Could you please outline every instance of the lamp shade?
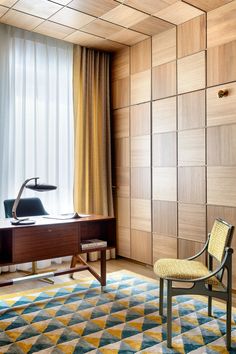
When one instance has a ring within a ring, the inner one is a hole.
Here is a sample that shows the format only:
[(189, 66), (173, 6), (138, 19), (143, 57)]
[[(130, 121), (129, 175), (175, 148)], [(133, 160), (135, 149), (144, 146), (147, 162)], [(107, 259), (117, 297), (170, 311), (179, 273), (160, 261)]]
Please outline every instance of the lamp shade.
[(57, 186), (48, 184), (42, 184), (44, 183), (40, 184), (36, 183), (37, 184), (29, 184), (25, 186), (26, 188), (36, 191), (40, 192), (44, 192), (53, 190), (57, 189)]

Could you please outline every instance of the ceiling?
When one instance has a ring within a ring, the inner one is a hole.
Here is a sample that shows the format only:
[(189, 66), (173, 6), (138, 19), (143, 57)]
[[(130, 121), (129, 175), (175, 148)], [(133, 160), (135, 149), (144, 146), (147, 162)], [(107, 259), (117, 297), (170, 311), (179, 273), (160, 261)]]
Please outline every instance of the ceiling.
[(151, 36), (169, 29), (175, 26), (232, 1), (234, 0), (118, 0), (7, 0), (0, 0), (0, 22), (60, 39), (85, 46), (110, 51), (115, 51), (125, 46), (133, 45)]

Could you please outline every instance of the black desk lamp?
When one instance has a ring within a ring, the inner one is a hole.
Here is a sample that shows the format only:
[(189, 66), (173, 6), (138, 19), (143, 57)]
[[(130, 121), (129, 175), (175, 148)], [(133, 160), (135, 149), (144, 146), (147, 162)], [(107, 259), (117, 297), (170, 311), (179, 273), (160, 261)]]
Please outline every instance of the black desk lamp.
[[(19, 191), (12, 208), (12, 214), (13, 220), (10, 222), (14, 225), (21, 224), (28, 225), (33, 224), (36, 222), (35, 221), (28, 218), (18, 218), (16, 212), (18, 204), (19, 204), (20, 198), (25, 187), (32, 190), (40, 192), (55, 190), (57, 187), (53, 185), (45, 184), (38, 184), (38, 181), (39, 177), (35, 177), (27, 179), (23, 182), (23, 183)], [(29, 184), (27, 183), (34, 179), (34, 184)]]

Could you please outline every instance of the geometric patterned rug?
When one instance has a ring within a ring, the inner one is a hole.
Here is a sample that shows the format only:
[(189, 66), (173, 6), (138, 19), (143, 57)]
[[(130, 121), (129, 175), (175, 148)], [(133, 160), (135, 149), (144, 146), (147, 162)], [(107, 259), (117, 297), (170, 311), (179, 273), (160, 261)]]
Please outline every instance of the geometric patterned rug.
[[(173, 298), (173, 319), (172, 324), (173, 332), (172, 349), (168, 349), (166, 345), (166, 316), (160, 317), (158, 307), (158, 282), (126, 271), (119, 271), (108, 275), (107, 285), (102, 291), (99, 283), (91, 278), (82, 278), (78, 280), (15, 294), (0, 297), (0, 353), (18, 354), (25, 353), (59, 354), (86, 353), (92, 354), (171, 353), (192, 353), (197, 354), (210, 353), (228, 353), (225, 344), (225, 309), (221, 304), (213, 307), (214, 317), (207, 317), (207, 304), (203, 297), (181, 296)], [(236, 315), (234, 312), (233, 316), (232, 341), (232, 349), (229, 353), (236, 353)]]

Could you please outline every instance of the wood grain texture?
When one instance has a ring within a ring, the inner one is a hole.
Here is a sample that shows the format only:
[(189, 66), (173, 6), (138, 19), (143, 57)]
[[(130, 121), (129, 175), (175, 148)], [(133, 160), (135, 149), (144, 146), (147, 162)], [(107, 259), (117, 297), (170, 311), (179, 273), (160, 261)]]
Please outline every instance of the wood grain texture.
[[(216, 218), (220, 218), (224, 220), (233, 225), (236, 225), (236, 208), (230, 207), (217, 206), (213, 205), (208, 205), (207, 208), (207, 232), (210, 232), (212, 228), (214, 222)], [(235, 238), (236, 237), (232, 238), (235, 239)]]
[(160, 235), (164, 235), (173, 237), (177, 237), (177, 204), (176, 202), (164, 201), (155, 201), (154, 199), (153, 204), (153, 232)]
[(236, 10), (236, 2), (234, 1), (229, 3), (208, 13), (207, 40), (208, 47), (212, 47), (221, 45), (231, 41), (235, 40), (236, 36), (235, 14)]
[[(214, 87), (207, 89), (207, 126), (215, 126), (219, 125), (236, 123), (236, 113), (235, 109), (236, 101), (236, 83), (229, 83), (231, 84), (222, 85)], [(219, 90), (224, 90), (227, 89), (229, 93), (227, 97), (223, 97), (222, 99), (219, 99), (217, 94)]]
[[(183, 239), (178, 239), (178, 258), (183, 259), (185, 259), (195, 255), (196, 254), (203, 248), (204, 244), (204, 243), (197, 242)], [(205, 260), (204, 255), (201, 255), (197, 260), (202, 262), (205, 263)]]
[(179, 167), (178, 172), (178, 198), (179, 202), (197, 204), (205, 204), (206, 200), (206, 196), (205, 189), (206, 188), (205, 167)]
[(208, 48), (207, 53), (207, 85), (210, 86), (216, 85), (236, 80), (236, 40), (219, 46)]
[(205, 11), (209, 11), (214, 10), (214, 9), (222, 6), (232, 1), (233, 0), (185, 0), (186, 2), (199, 8)]
[(179, 203), (178, 212), (178, 233), (179, 237), (190, 240), (201, 242), (205, 243), (206, 239), (206, 205), (189, 204)]
[(154, 168), (153, 169), (153, 199), (156, 200), (176, 201), (177, 199), (177, 195), (176, 168), (174, 167), (156, 167)]
[(114, 137), (117, 138), (121, 138), (128, 137), (129, 135), (129, 107), (124, 108), (115, 110), (112, 112), (112, 116), (114, 132)]
[(13, 7), (15, 9), (22, 12), (27, 13), (31, 15), (47, 19), (47, 18), (51, 16), (57, 12), (63, 7), (55, 3), (44, 0), (33, 1), (27, 0), (19, 0), (21, 1), (17, 1)]
[(152, 102), (152, 129), (153, 133), (158, 133), (162, 132), (175, 131), (176, 129), (176, 97), (172, 97)]
[(93, 16), (98, 17), (102, 16), (105, 13), (109, 11), (119, 5), (119, 4), (112, 0), (100, 0), (99, 3), (99, 7), (97, 0), (85, 0), (87, 1), (79, 0), (74, 0), (69, 3), (70, 7), (77, 10)]
[(205, 165), (205, 129), (195, 129), (193, 130), (189, 130), (183, 131), (178, 133), (178, 162), (179, 166), (200, 166)]
[(112, 35), (124, 29), (122, 27), (115, 24), (104, 21), (100, 19), (97, 19), (93, 21), (82, 27), (81, 30), (87, 33), (93, 34), (104, 38), (107, 38)]
[(113, 54), (112, 58), (111, 73), (111, 77), (112, 81), (118, 80), (119, 79), (123, 79), (128, 77), (130, 73), (129, 67), (130, 55), (130, 50), (129, 48), (125, 48), (121, 50), (120, 50)]
[(5, 7), (0, 5), (0, 16), (3, 16), (8, 10), (9, 9)]
[(175, 95), (176, 93), (176, 61), (173, 61), (166, 64), (164, 64), (154, 67), (152, 71), (152, 97), (154, 100), (157, 99)]
[(150, 123), (151, 115), (151, 106), (150, 102), (149, 102), (141, 104), (132, 106), (131, 105), (130, 112), (130, 120), (131, 132), (131, 136), (148, 135), (150, 134), (150, 127), (151, 121)]
[(127, 167), (117, 167), (114, 169), (115, 173), (115, 177), (116, 195), (119, 197), (127, 197), (127, 199), (130, 195), (130, 169)]
[(120, 198), (120, 197), (115, 199), (115, 212), (117, 220), (117, 227), (121, 227), (130, 228), (130, 202), (129, 198)]
[(102, 15), (101, 18), (107, 21), (120, 25), (124, 27), (130, 27), (143, 20), (148, 17), (148, 15), (144, 13), (127, 6), (123, 5), (120, 5)]
[(178, 58), (180, 58), (202, 51), (206, 49), (206, 16), (202, 15), (197, 17), (178, 26), (177, 30), (178, 36)]
[(131, 140), (131, 166), (134, 167), (150, 167), (150, 138), (149, 134), (144, 136), (132, 137)]
[(139, 230), (144, 231), (151, 232), (151, 202), (150, 200), (138, 199), (131, 199), (131, 229)]
[(66, 7), (63, 7), (63, 8), (52, 16), (50, 18), (51, 21), (59, 23), (76, 29), (79, 29), (95, 19), (95, 17), (88, 15)]
[(167, 133), (155, 134), (153, 135), (152, 146), (153, 148), (152, 152), (153, 162), (153, 166), (167, 167), (176, 166), (176, 133), (174, 132), (169, 132), (171, 133)]
[(150, 101), (151, 97), (151, 70), (145, 70), (147, 71), (140, 72), (136, 74), (131, 75), (131, 105), (143, 102)]
[[(151, 39), (146, 39), (146, 40), (139, 43), (131, 47), (131, 74), (135, 74), (144, 71), (146, 71), (151, 68)], [(146, 53), (145, 54), (145, 55), (142, 54)]]
[(108, 39), (130, 46), (135, 45), (135, 44), (148, 38), (148, 36), (132, 30), (128, 29), (123, 29), (123, 30), (116, 33), (108, 37)]
[(141, 168), (135, 167), (137, 168), (131, 168), (131, 198), (142, 199), (151, 199), (151, 182), (150, 184), (151, 176), (151, 172), (150, 168), (141, 167)]
[(149, 16), (149, 17), (139, 22), (130, 28), (133, 30), (143, 33), (147, 35), (152, 36), (158, 33), (160, 33), (169, 30), (169, 29), (174, 27), (174, 25), (172, 24), (155, 17)]
[(197, 91), (181, 95), (178, 96), (178, 126), (179, 130), (187, 129), (200, 128), (205, 126), (205, 90), (200, 90), (202, 91)]
[(153, 67), (166, 63), (173, 61), (176, 59), (176, 28), (174, 28), (156, 35), (152, 37), (152, 65)]
[(119, 227), (117, 229), (117, 254), (120, 256), (130, 258), (131, 255), (130, 250), (130, 230), (129, 228)]
[(129, 87), (129, 77), (121, 79), (112, 82), (112, 105), (113, 109), (115, 109), (125, 107), (129, 105), (130, 90)]
[(130, 166), (129, 149), (129, 139), (127, 138), (118, 138), (120, 139), (115, 139), (115, 166), (118, 167), (128, 167)]
[(32, 30), (41, 23), (43, 22), (43, 20), (37, 17), (26, 14), (23, 13), (12, 9), (9, 10), (9, 11), (4, 14), (1, 18), (1, 23), (3, 23), (17, 27), (27, 30)]
[(207, 203), (209, 204), (225, 206), (231, 206), (236, 207), (236, 167), (207, 167)]
[(212, 127), (207, 129), (207, 162), (208, 166), (236, 166), (236, 153), (235, 155), (236, 147), (236, 124), (232, 125), (229, 125), (216, 127)]
[[(152, 0), (147, 0), (143, 1), (137, 0), (126, 0), (125, 3), (130, 6), (139, 10), (152, 14), (174, 3), (177, 0), (158, 0), (160, 1)], [(122, 0), (117, 0), (122, 3), (124, 1)]]
[(58, 24), (49, 21), (45, 21), (35, 28), (34, 31), (35, 32), (40, 33), (54, 38), (63, 39), (74, 32), (74, 29)]
[(135, 230), (131, 230), (131, 258), (137, 261), (147, 264), (151, 265), (152, 263), (152, 236), (150, 232), (141, 231)]
[(153, 263), (159, 259), (164, 258), (177, 258), (177, 238), (174, 238), (161, 235), (153, 234)]
[(182, 93), (190, 91), (198, 90), (204, 88), (205, 88), (205, 51), (204, 51), (188, 56), (178, 60), (178, 93)]

